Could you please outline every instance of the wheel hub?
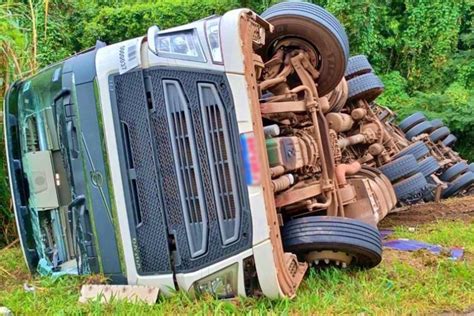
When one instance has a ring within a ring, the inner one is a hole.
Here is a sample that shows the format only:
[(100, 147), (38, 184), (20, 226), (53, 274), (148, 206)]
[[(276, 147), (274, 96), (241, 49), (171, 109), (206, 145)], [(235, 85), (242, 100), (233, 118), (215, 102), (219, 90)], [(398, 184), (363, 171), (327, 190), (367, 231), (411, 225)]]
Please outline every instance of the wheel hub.
[(345, 268), (349, 266), (353, 259), (353, 256), (344, 252), (339, 251), (327, 250), (323, 250), (321, 251), (315, 251), (309, 252), (306, 256), (306, 261), (314, 266), (333, 265), (339, 266)]

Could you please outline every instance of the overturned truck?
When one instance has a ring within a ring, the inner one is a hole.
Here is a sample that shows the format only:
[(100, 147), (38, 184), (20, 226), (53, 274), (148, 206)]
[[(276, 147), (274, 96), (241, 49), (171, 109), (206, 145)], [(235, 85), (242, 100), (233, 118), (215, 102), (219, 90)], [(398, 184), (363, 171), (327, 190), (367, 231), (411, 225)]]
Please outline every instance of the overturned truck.
[(293, 297), (309, 266), (374, 267), (381, 261), (382, 246), (377, 224), (399, 203), (412, 203), (465, 191), (473, 181), (466, 162), (450, 149), (451, 140), (419, 113), (395, 126), (393, 112), (373, 102), (384, 89), (364, 56), (349, 57), (349, 43), (343, 27), (330, 13), (312, 3), (278, 3), (260, 16), (247, 9), (240, 9), (167, 30), (152, 26), (144, 36), (108, 46), (99, 42), (96, 47), (47, 68), (36, 75), (14, 83), (5, 99), (5, 131), (10, 182), (21, 243), (29, 269), (44, 274), (67, 273), (75, 274), (104, 273), (112, 282), (157, 286), (166, 294), (178, 289), (198, 294), (206, 292), (221, 298), (261, 294), (271, 297)]

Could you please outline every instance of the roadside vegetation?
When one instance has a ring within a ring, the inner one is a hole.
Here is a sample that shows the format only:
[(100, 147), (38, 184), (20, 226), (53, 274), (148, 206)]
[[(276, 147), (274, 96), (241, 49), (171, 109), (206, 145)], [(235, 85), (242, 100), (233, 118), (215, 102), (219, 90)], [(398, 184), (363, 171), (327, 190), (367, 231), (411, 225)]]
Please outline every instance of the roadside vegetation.
[(409, 238), (450, 247), (463, 247), (465, 251), (464, 258), (454, 262), (445, 255), (436, 256), (426, 251), (420, 251), (411, 253), (385, 250), (382, 264), (376, 268), (368, 271), (342, 270), (331, 269), (319, 271), (312, 270), (301, 287), (296, 298), (272, 301), (265, 298), (240, 298), (229, 301), (216, 300), (210, 297), (197, 300), (181, 292), (170, 298), (160, 298), (156, 305), (134, 304), (116, 301), (109, 304), (94, 302), (87, 304), (78, 303), (81, 284), (104, 281), (99, 277), (64, 277), (54, 280), (50, 278), (32, 278), (26, 270), (20, 250), (15, 248), (0, 251), (0, 306), (7, 306), (13, 313), (30, 314), (72, 314), (83, 313), (92, 314), (115, 313), (126, 315), (150, 313), (182, 314), (241, 313), (337, 314), (430, 314), (444, 312), (464, 312), (474, 310), (474, 229), (474, 224), (458, 221), (443, 221), (417, 226), (415, 230), (400, 226), (395, 228), (395, 234), (390, 238)]

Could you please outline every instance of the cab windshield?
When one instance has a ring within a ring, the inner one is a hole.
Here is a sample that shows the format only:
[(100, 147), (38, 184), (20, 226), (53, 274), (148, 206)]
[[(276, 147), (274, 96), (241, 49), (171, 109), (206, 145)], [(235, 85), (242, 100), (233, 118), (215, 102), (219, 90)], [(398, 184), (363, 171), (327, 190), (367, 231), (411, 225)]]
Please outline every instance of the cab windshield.
[(64, 96), (74, 95), (75, 91), (63, 90), (62, 64), (57, 64), (24, 81), (17, 88), (18, 121), (21, 162), (24, 174), (28, 184), (28, 207), (35, 246), (39, 259), (37, 270), (42, 274), (61, 273), (77, 273), (77, 255), (81, 250), (76, 247), (74, 240), (78, 238), (74, 224), (75, 220), (70, 210), (73, 196), (70, 172), (70, 163), (66, 117), (73, 117), (69, 102), (65, 102)]

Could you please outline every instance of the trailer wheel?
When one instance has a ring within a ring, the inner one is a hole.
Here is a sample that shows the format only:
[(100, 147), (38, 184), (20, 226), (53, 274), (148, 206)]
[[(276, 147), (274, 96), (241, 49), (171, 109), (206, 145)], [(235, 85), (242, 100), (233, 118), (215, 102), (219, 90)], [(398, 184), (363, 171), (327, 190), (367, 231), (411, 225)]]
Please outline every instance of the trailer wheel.
[(398, 200), (404, 200), (408, 199), (413, 196), (420, 194), (427, 186), (427, 182), (425, 176), (421, 173), (416, 173), (416, 174), (393, 185)]
[(294, 219), (289, 221), (283, 226), (282, 233), (285, 250), (296, 254), (302, 260), (306, 260), (316, 265), (321, 264), (337, 263), (337, 260), (343, 266), (356, 266), (364, 268), (372, 268), (379, 264), (382, 258), (382, 243), (380, 235), (377, 228), (357, 220), (348, 218), (323, 216), (312, 216)]
[(450, 182), (461, 174), (465, 172), (469, 169), (469, 167), (466, 163), (461, 161), (448, 168), (446, 171), (444, 171), (440, 178), (442, 180), (448, 182)]
[(433, 131), (444, 126), (444, 124), (442, 120), (440, 119), (435, 119), (430, 121), (432, 126), (432, 131)]
[(384, 90), (384, 86), (382, 82), (379, 77), (372, 73), (369, 73), (353, 78), (347, 81), (348, 87), (349, 87), (348, 100), (357, 100), (364, 99), (368, 102), (371, 102), (377, 98)]
[(419, 172), (420, 172), (426, 177), (430, 176), (431, 175), (440, 169), (440, 166), (438, 162), (434, 157), (430, 156), (418, 162), (419, 168)]
[(440, 140), (442, 140), (447, 137), (450, 133), (450, 131), (448, 127), (444, 126), (442, 127), (437, 129), (431, 132), (430, 137), (431, 141), (435, 143), (439, 141)]
[(408, 130), (405, 135), (408, 140), (410, 140), (415, 137), (428, 132), (432, 129), (432, 126), (430, 122), (429, 121), (425, 121), (416, 125)]
[(413, 155), (405, 155), (394, 160), (378, 168), (392, 183), (404, 177), (410, 176), (418, 172), (418, 165), (417, 161)]
[(428, 154), (429, 154), (429, 150), (425, 143), (421, 142), (423, 141), (418, 141), (414, 143), (405, 148), (393, 157), (396, 158), (407, 155), (413, 155), (417, 161), (418, 160)]
[(271, 7), (260, 15), (274, 25), (274, 32), (268, 35), (266, 41), (268, 44), (262, 49), (262, 57), (265, 61), (269, 60), (274, 53), (276, 49), (280, 48), (280, 44), (282, 40), (294, 38), (304, 40), (314, 47), (319, 57), (314, 66), (317, 68), (320, 74), (317, 82), (318, 86), (318, 92), (320, 96), (326, 95), (335, 88), (344, 76), (345, 71), (349, 54), (349, 43), (346, 32), (338, 20), (331, 14), (321, 7), (314, 4), (302, 2), (281, 2)]
[(443, 198), (446, 198), (454, 195), (467, 188), (471, 185), (474, 184), (474, 173), (470, 171), (469, 171), (457, 178), (452, 182), (449, 184), (447, 189), (442, 194)]
[(457, 140), (457, 138), (452, 134), (450, 134), (442, 141), (444, 145), (448, 147), (452, 147), (454, 145)]
[(427, 120), (427, 119), (424, 114), (420, 112), (415, 112), (417, 113), (412, 114), (400, 122), (398, 126), (404, 132), (408, 131), (409, 129), (418, 124)]
[(372, 72), (373, 72), (373, 69), (366, 56), (364, 55), (357, 55), (349, 58), (347, 67), (345, 72), (345, 76), (346, 80), (350, 80), (352, 78)]

